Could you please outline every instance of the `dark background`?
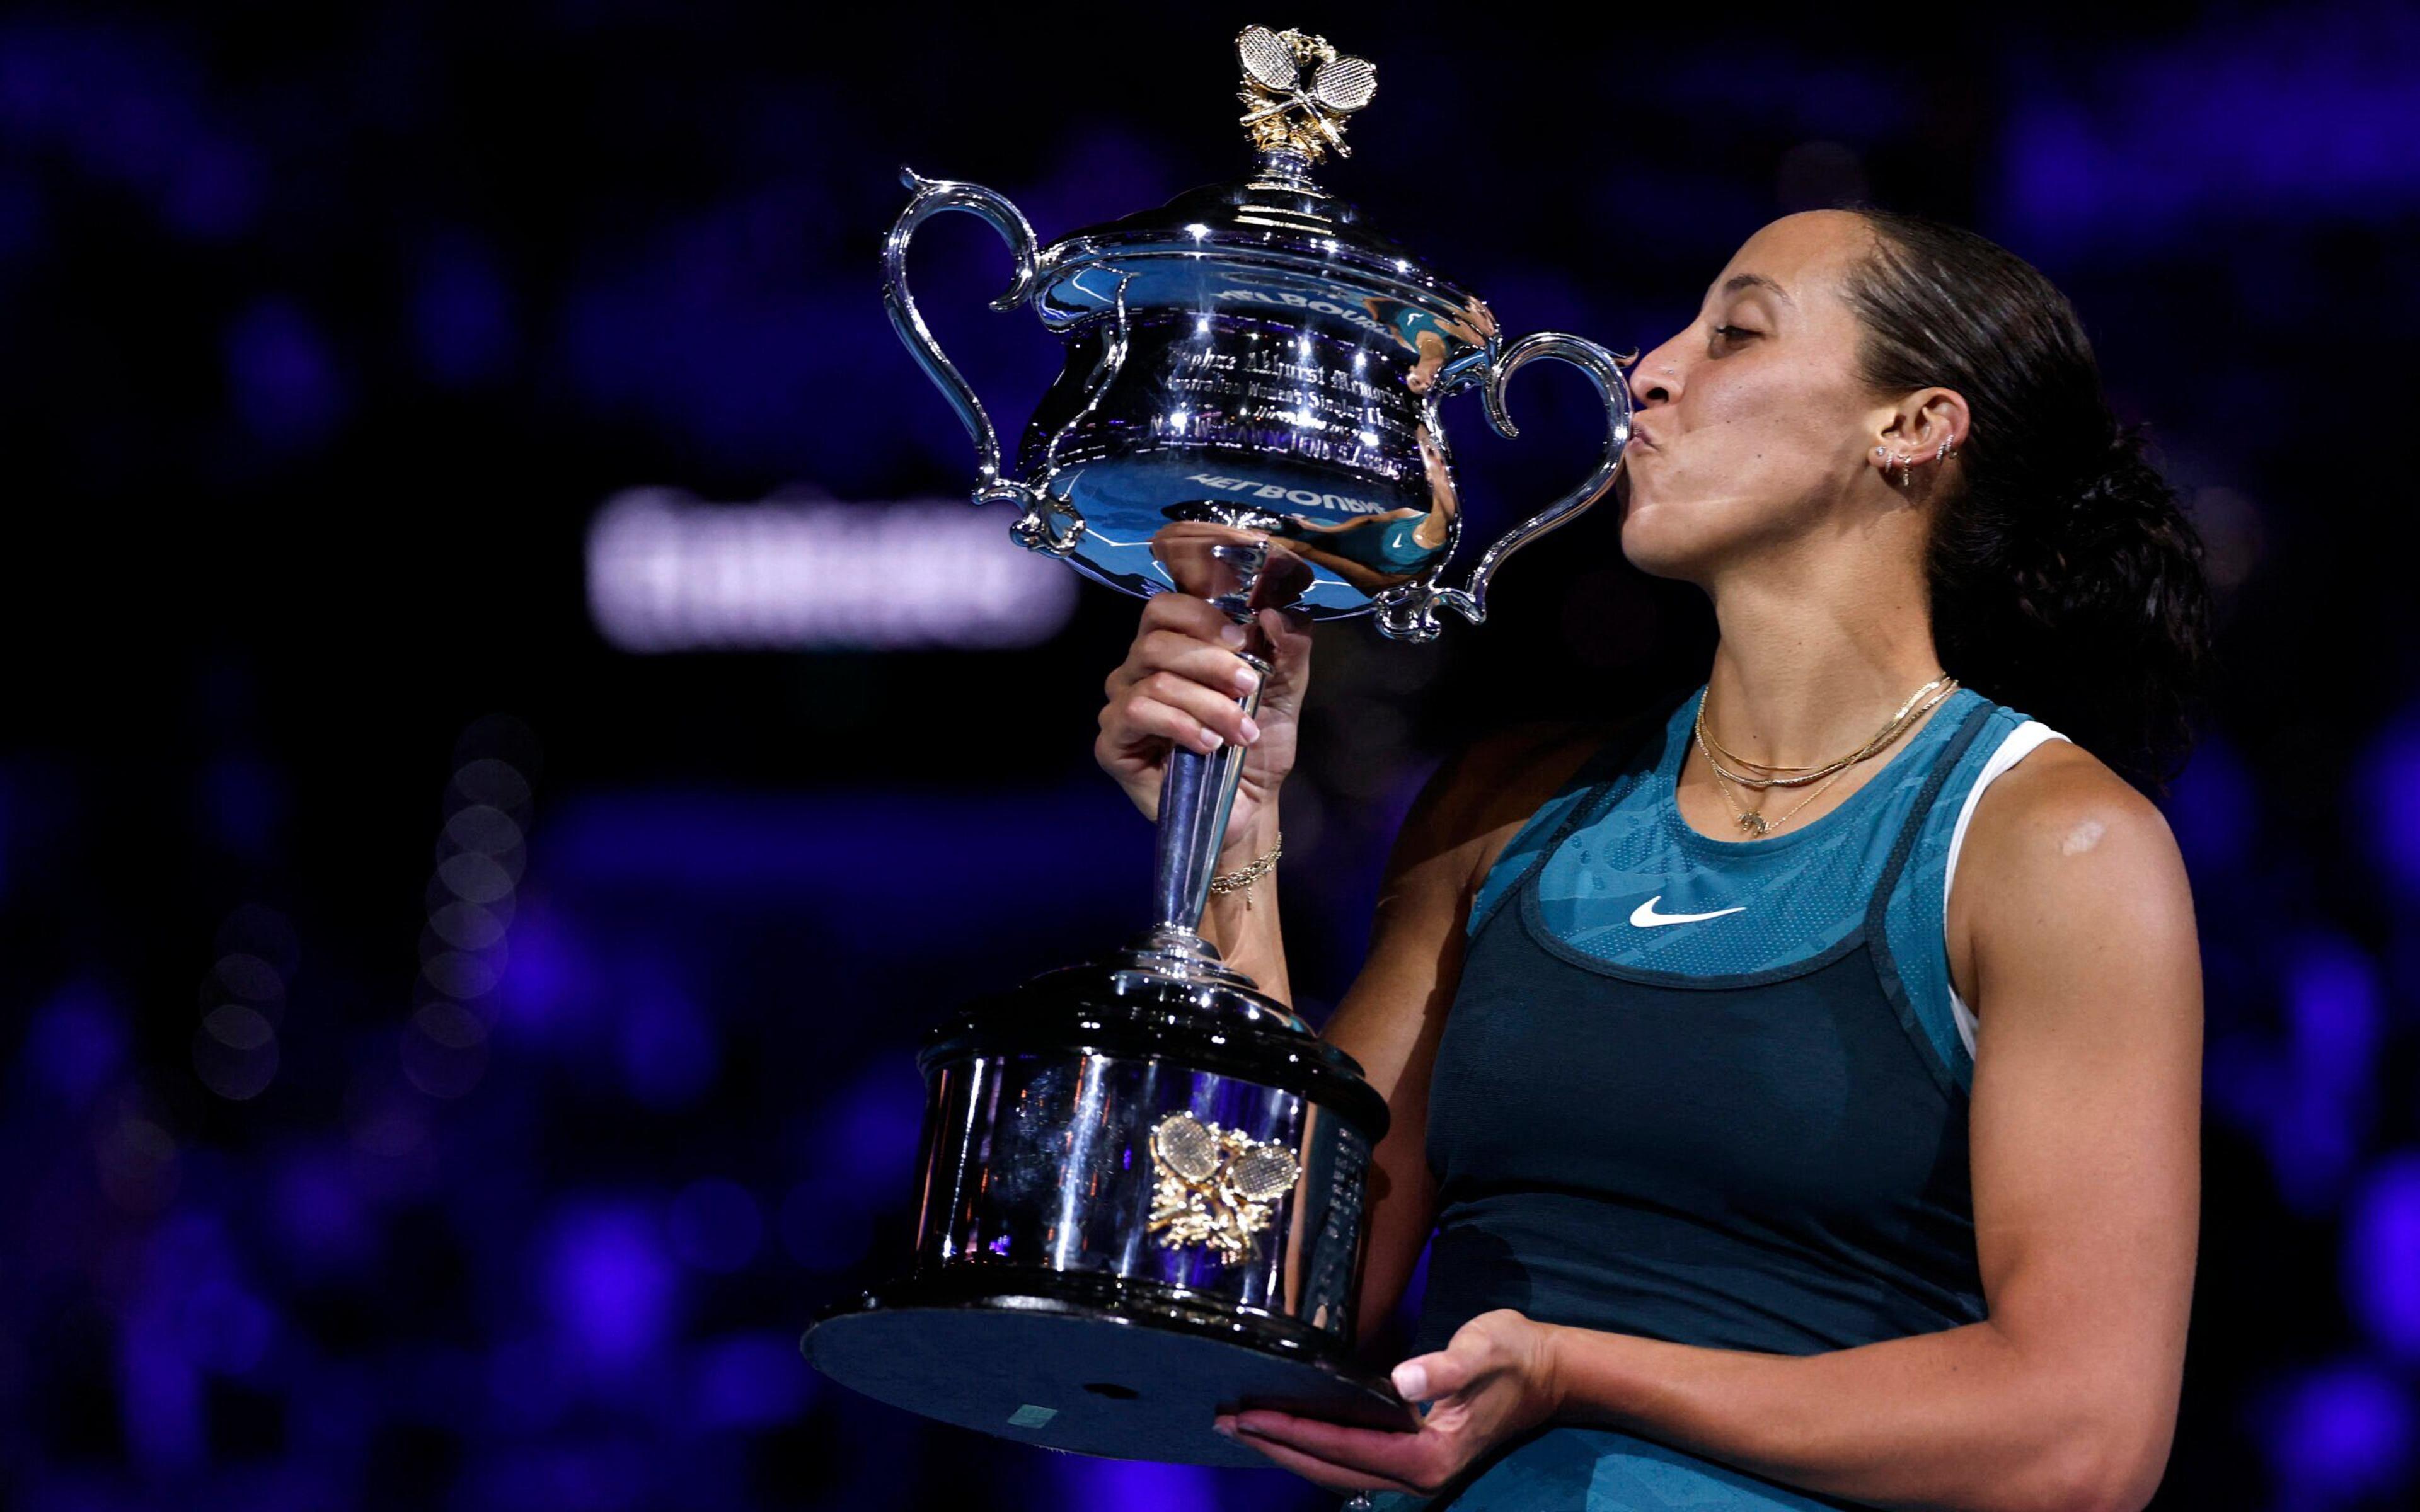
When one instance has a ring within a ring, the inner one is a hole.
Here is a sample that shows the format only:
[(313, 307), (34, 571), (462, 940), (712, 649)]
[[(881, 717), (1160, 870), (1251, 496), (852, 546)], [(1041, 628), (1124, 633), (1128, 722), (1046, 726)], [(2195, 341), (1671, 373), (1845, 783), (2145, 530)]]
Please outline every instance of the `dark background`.
[[(1408, 6), (965, 11), (566, 3), (24, 7), (0, 17), (0, 395), (10, 645), (0, 750), (0, 1502), (33, 1509), (145, 1507), (1311, 1507), (1325, 1500), (1291, 1476), (1097, 1462), (934, 1427), (826, 1383), (795, 1352), (804, 1321), (901, 1255), (918, 1117), (915, 1036), (954, 1000), (1101, 949), (1138, 922), (1149, 829), (1091, 764), (1094, 716), (1135, 606), (1003, 563), (1050, 618), (1020, 645), (730, 631), (755, 649), (630, 651), (591, 608), (589, 530), (606, 501), (636, 487), (793, 514), (963, 496), (967, 441), (886, 327), (876, 263), (904, 163), (1010, 193), (1046, 239), (1241, 172), (1230, 39), (1246, 21), (1315, 29), (1379, 63), (1381, 92), (1324, 178), (1524, 331), (1568, 328), (1623, 348), (1663, 341), (1744, 237), (1781, 212), (1860, 196), (1974, 224), (2039, 264), (2079, 305), (2123, 417), (2144, 421), (2212, 548), (2225, 668), (2196, 757), (2165, 803), (2194, 873), (2208, 969), (2206, 1213), (2183, 1413), (2163, 1508), (2409, 1505), (2420, 1382), (2420, 989), (2404, 945), (2420, 907), (2420, 717), (2411, 656), (2410, 373), (2420, 323), (2420, 17), (2401, 5), (2026, 7), (2024, 24), (1916, 11), (1603, 10)], [(1298, 1005), (1320, 1019), (1357, 969), (1377, 865), (1412, 791), (1454, 743), (1518, 717), (1610, 712), (1700, 677), (1711, 631), (1699, 599), (1626, 569), (1604, 514), (1553, 534), (1501, 574), (1491, 623), (1420, 649), (1326, 627), (1288, 819), (1284, 900)], [(951, 216), (918, 241), (919, 295), (1011, 436), (1059, 362), (1032, 316), (984, 312), (1006, 267), (987, 230)], [(1585, 465), (1586, 384), (1554, 371), (1525, 381), (1517, 445), (1456, 411), (1466, 493), (1501, 521)], [(947, 610), (911, 532), (801, 575), (804, 600), (895, 576)]]

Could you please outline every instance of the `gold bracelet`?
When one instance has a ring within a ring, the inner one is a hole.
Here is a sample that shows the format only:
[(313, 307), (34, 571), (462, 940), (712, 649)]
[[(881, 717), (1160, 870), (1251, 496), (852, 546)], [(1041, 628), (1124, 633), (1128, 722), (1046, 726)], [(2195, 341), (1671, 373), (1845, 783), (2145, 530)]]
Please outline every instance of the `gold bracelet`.
[(1267, 873), (1282, 852), (1282, 835), (1281, 830), (1270, 850), (1246, 866), (1231, 872), (1215, 874), (1208, 887), (1213, 893), (1222, 894), (1239, 889), (1244, 890), (1248, 912), (1253, 905), (1252, 885), (1263, 875)]

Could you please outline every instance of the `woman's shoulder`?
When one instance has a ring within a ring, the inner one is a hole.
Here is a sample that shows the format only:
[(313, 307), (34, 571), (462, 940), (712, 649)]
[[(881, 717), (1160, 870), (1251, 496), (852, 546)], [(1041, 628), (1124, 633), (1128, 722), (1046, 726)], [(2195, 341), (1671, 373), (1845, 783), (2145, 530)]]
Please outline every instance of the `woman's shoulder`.
[(2075, 896), (2087, 877), (2098, 883), (2158, 890), (2180, 887), (2183, 880), (2182, 857), (2164, 816), (2155, 804), (2102, 761), (2071, 741), (2052, 738), (2030, 749), (1992, 784), (1977, 803), (1960, 856), (1957, 897), (1986, 904), (1994, 897)]

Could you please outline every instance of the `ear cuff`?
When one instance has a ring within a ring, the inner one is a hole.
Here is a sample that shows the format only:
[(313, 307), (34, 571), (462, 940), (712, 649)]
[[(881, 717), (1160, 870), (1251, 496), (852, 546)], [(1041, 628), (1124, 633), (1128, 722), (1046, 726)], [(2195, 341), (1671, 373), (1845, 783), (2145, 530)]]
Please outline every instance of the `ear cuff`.
[[(1915, 457), (1907, 454), (1893, 453), (1889, 449), (1878, 445), (1873, 450), (1873, 455), (1884, 463), (1884, 469), (1886, 479), (1894, 467), (1899, 470), (1899, 482), (1903, 486), (1911, 484)], [(1933, 460), (1939, 462), (1957, 455), (1957, 449), (1947, 438), (1936, 449)]]

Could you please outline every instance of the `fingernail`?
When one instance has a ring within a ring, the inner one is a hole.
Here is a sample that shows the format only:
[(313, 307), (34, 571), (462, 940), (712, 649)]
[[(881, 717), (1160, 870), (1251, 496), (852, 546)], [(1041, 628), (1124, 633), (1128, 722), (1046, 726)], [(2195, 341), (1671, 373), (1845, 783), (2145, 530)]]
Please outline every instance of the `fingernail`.
[(1239, 625), (1230, 624), (1220, 629), (1219, 638), (1222, 642), (1232, 648), (1241, 648), (1248, 639), (1245, 627)]
[(1241, 718), (1240, 727), (1245, 745), (1255, 743), (1260, 737), (1261, 732), (1256, 722), (1249, 717)]
[(1233, 1440), (1236, 1436), (1236, 1428), (1231, 1422), (1223, 1419), (1215, 1421), (1213, 1427), (1215, 1431)]
[(1204, 752), (1214, 751), (1224, 744), (1223, 737), (1214, 731), (1205, 730), (1202, 736), (1202, 745)]
[(1239, 667), (1234, 673), (1233, 684), (1237, 693), (1248, 696), (1252, 693), (1257, 685), (1257, 674), (1248, 667)]
[(1408, 1401), (1425, 1398), (1428, 1394), (1428, 1379), (1424, 1368), (1416, 1365), (1407, 1364), (1398, 1366), (1392, 1374), (1392, 1381), (1400, 1396)]

